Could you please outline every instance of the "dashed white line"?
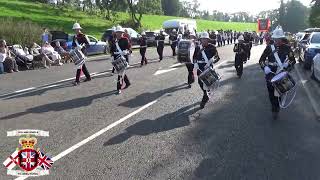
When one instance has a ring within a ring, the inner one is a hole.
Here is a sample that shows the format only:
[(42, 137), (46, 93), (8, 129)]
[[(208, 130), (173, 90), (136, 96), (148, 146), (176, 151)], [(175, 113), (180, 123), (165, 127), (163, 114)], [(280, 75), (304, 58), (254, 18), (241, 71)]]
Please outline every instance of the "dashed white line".
[[(94, 139), (108, 131), (113, 128), (122, 123), (130, 118), (146, 109), (156, 103), (159, 100), (155, 100), (143, 106), (131, 113), (122, 118), (115, 122), (111, 124), (97, 132), (85, 139), (74, 145), (62, 152), (52, 158), (53, 161), (56, 161), (67, 155), (75, 150), (89, 142)], [(15, 179), (16, 180), (23, 180), (29, 177), (27, 176), (22, 176)]]

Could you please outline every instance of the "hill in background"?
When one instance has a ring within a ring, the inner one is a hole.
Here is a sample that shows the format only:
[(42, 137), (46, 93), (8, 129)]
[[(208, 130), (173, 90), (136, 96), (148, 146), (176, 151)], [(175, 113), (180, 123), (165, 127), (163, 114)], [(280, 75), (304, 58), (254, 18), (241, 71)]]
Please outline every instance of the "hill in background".
[[(18, 23), (24, 21), (29, 21), (41, 27), (47, 27), (51, 30), (62, 30), (71, 33), (72, 31), (72, 26), (74, 22), (78, 21), (84, 29), (85, 33), (96, 36), (99, 40), (104, 30), (122, 22), (128, 21), (129, 15), (126, 13), (119, 12), (116, 16), (120, 17), (114, 22), (109, 21), (102, 17), (70, 9), (61, 9), (50, 6), (46, 4), (36, 3), (26, 0), (0, 0), (0, 18), (5, 19), (11, 18), (9, 20)], [(254, 23), (243, 23), (221, 22), (202, 20), (197, 20), (198, 31), (224, 29), (230, 29), (239, 31), (250, 30), (256, 30), (258, 26)], [(162, 23), (166, 20), (180, 18), (178, 17), (151, 15), (144, 15), (142, 21), (143, 29), (157, 30), (162, 27)], [(0, 22), (0, 28), (5, 25)]]

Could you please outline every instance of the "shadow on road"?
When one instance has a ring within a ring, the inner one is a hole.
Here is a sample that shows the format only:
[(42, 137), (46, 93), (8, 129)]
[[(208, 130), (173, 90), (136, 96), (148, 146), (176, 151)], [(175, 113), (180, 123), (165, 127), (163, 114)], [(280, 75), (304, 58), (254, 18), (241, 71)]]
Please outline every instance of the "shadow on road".
[(75, 99), (65, 101), (61, 102), (57, 102), (49, 104), (47, 104), (28, 109), (24, 112), (17, 113), (3, 117), (0, 118), (2, 120), (11, 119), (19, 117), (27, 114), (34, 113), (44, 113), (52, 111), (61, 111), (73, 109), (86, 106), (89, 106), (94, 100), (102, 98), (108, 97), (115, 94), (117, 92), (115, 91), (109, 91), (111, 92), (107, 92), (90, 96), (86, 97), (83, 97)]
[(157, 133), (167, 131), (182, 127), (187, 126), (190, 124), (190, 116), (194, 114), (201, 109), (198, 107), (199, 103), (196, 103), (182, 108), (175, 112), (159, 117), (158, 119), (152, 120), (149, 119), (137, 122), (137, 123), (132, 125), (124, 130), (125, 132), (114, 137), (104, 143), (104, 146), (106, 146), (123, 143), (123, 142), (127, 140), (133, 136), (137, 135), (141, 136), (145, 136), (153, 133)]
[(134, 108), (142, 106), (163, 96), (164, 95), (168, 94), (169, 95), (174, 92), (177, 91), (188, 88), (186, 84), (182, 84), (177, 86), (176, 86), (166, 89), (165, 89), (151, 93), (147, 92), (137, 96), (135, 98), (128, 101), (124, 102), (118, 105), (120, 106), (132, 108)]

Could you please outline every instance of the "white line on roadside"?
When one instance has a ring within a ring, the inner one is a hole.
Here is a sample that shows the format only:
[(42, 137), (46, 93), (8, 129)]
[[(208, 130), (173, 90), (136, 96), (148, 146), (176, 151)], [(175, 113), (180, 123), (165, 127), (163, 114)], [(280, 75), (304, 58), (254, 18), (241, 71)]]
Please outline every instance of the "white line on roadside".
[(31, 87), (29, 88), (28, 88), (20, 90), (14, 91), (14, 93), (19, 93), (32, 90), (36, 88), (35, 87)]
[[(85, 139), (74, 145), (62, 152), (52, 158), (52, 159), (54, 162), (58, 160), (72, 152), (82, 146), (94, 139), (108, 131), (113, 128), (127, 120), (137, 114), (151, 106), (157, 102), (159, 100), (155, 100), (143, 106), (131, 113), (122, 118), (115, 122), (111, 124), (97, 132)], [(23, 176), (15, 179), (16, 180), (23, 180), (29, 177), (27, 176)]]
[(317, 118), (320, 118), (320, 112), (319, 105), (318, 107), (316, 100), (315, 102), (315, 98), (312, 97), (312, 93), (310, 91), (306, 86), (307, 80), (303, 79), (302, 74), (301, 76), (300, 70), (296, 67), (295, 69), (302, 85), (304, 89), (311, 104), (313, 108), (315, 113), (316, 113)]

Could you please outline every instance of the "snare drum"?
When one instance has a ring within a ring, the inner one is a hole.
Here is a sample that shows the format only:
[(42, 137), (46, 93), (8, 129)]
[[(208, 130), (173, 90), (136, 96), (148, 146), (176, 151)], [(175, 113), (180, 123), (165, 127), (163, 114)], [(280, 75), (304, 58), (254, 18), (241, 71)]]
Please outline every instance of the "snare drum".
[(212, 68), (208, 68), (199, 75), (199, 78), (209, 89), (213, 89), (210, 87), (216, 87), (216, 86), (219, 82), (221, 78), (219, 74), (213, 69)]
[(278, 92), (280, 96), (282, 96), (290, 91), (295, 88), (296, 84), (296, 83), (292, 77), (286, 72), (282, 72), (276, 75), (276, 76), (272, 78), (271, 82), (276, 91)]
[(181, 63), (192, 63), (192, 60), (195, 49), (195, 44), (190, 40), (181, 40), (178, 45), (178, 61)]
[(80, 66), (84, 64), (85, 62), (85, 56), (82, 52), (82, 51), (78, 49), (75, 49), (71, 51), (70, 54), (70, 59), (74, 61), (72, 62), (76, 63), (74, 64), (79, 67)]
[(118, 73), (122, 72), (126, 69), (128, 65), (125, 58), (123, 56), (119, 56), (111, 62), (115, 69)]

